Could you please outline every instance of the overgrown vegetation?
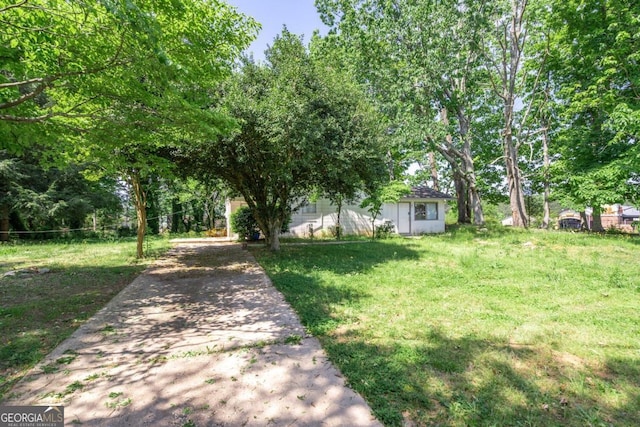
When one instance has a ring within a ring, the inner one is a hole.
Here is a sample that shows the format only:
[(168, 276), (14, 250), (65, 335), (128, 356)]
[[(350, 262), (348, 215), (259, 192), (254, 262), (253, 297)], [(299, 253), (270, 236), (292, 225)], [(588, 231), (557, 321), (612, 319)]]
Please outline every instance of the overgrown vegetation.
[(257, 222), (253, 216), (251, 209), (246, 206), (242, 206), (232, 214), (230, 219), (231, 223), (231, 229), (233, 232), (238, 234), (240, 240), (254, 240), (253, 237), (257, 234), (259, 234), (259, 228)]
[[(135, 239), (123, 239), (109, 242), (83, 241), (0, 244), (0, 331), (0, 400), (10, 387), (47, 354), (101, 308), (145, 268), (146, 263), (135, 259)], [(151, 258), (165, 252), (169, 245), (168, 240), (153, 238), (146, 241), (146, 252)], [(54, 365), (51, 369), (61, 368)]]
[(318, 337), (351, 386), (365, 397), (379, 419), (387, 425), (513, 425), (640, 425), (640, 347), (637, 340), (639, 320), (637, 301), (640, 294), (640, 267), (636, 260), (640, 240), (631, 237), (498, 229), (486, 231), (463, 227), (453, 229), (443, 235), (409, 240), (399, 239), (338, 245), (285, 246), (279, 255), (256, 249), (253, 253), (299, 314), (308, 331)]

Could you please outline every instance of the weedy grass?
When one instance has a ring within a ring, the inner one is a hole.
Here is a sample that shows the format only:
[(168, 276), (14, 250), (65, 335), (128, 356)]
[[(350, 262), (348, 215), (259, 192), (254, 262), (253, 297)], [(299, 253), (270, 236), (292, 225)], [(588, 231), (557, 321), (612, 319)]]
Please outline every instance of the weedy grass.
[[(147, 245), (147, 259), (135, 260), (135, 239), (126, 239), (108, 242), (97, 241), (9, 243), (0, 245), (0, 356), (0, 400), (11, 386), (22, 377), (25, 373), (126, 286), (138, 274), (145, 268), (149, 260), (165, 252), (170, 246), (169, 240), (149, 238)], [(8, 277), (4, 274), (15, 270), (26, 270), (27, 272)], [(65, 363), (65, 359), (57, 363)]]
[(460, 426), (525, 425), (556, 426), (613, 425), (640, 425), (640, 265), (640, 238), (574, 233), (498, 229), (485, 231), (470, 227), (456, 227), (442, 235), (337, 245), (285, 245), (277, 255), (257, 248), (252, 251), (298, 313), (308, 331), (318, 337), (351, 386), (366, 398), (378, 418), (386, 425), (445, 425)]

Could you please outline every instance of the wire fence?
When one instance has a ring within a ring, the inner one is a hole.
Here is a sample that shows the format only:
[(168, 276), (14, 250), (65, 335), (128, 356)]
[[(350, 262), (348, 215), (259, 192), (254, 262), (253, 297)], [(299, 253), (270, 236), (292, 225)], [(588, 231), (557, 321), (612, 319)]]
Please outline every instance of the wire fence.
[[(23, 231), (9, 230), (5, 232), (0, 232), (10, 235), (23, 235), (46, 234), (53, 234), (57, 233), (64, 234), (74, 232), (94, 232), (117, 231), (126, 226), (121, 225), (119, 226), (84, 227), (82, 228), (64, 228), (52, 230), (35, 230)], [(177, 214), (183, 214), (187, 212), (185, 209), (181, 211), (173, 212), (169, 215), (163, 215), (147, 218), (147, 222), (151, 221), (164, 219)]]

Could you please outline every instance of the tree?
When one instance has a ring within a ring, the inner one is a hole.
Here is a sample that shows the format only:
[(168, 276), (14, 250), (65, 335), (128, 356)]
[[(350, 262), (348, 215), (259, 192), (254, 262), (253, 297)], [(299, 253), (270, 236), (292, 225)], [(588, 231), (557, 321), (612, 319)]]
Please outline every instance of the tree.
[[(100, 209), (114, 210), (118, 208), (120, 202), (115, 195), (114, 183), (110, 183), (103, 180), (96, 181), (88, 180), (84, 175), (88, 170), (86, 165), (70, 164), (62, 168), (43, 168), (40, 164), (39, 154), (35, 149), (28, 156), (16, 157), (0, 152), (0, 240), (8, 240), (11, 224), (20, 231), (36, 234), (40, 231), (60, 231), (64, 229), (75, 231), (85, 228), (87, 217), (92, 213)], [(48, 236), (53, 237), (57, 235), (49, 232)]]
[(106, 71), (123, 70), (138, 59), (134, 56), (146, 48), (155, 55), (163, 53), (158, 40), (161, 32), (159, 20), (149, 13), (149, 4), (141, 2), (132, 3), (97, 1), (16, 1), (0, 8), (0, 20), (2, 24), (0, 66), (0, 121), (30, 123), (42, 121), (55, 117), (68, 117), (86, 113), (85, 103), (94, 96), (90, 89), (90, 81)]
[(224, 218), (225, 210), (225, 201), (228, 191), (224, 183), (217, 179), (207, 179), (201, 175), (197, 179), (193, 177), (188, 177), (188, 171), (178, 170), (180, 177), (167, 184), (167, 194), (165, 198), (169, 198), (170, 208), (172, 212), (171, 227), (171, 232), (188, 231), (188, 225), (194, 222), (197, 227), (203, 226), (210, 230), (215, 228), (217, 219)]
[(223, 86), (224, 99), (218, 108), (237, 119), (239, 128), (232, 136), (219, 138), (183, 147), (183, 160), (192, 165), (189, 169), (203, 176), (208, 174), (222, 177), (233, 190), (244, 197), (271, 249), (279, 251), (279, 232), (293, 210), (314, 191), (334, 191), (329, 187), (338, 181), (326, 177), (349, 176), (341, 190), (364, 187), (359, 183), (365, 179), (374, 181), (379, 171), (384, 172), (384, 162), (381, 157), (380, 121), (359, 87), (330, 63), (311, 56), (299, 38), (285, 29), (266, 52), (266, 63), (259, 65), (246, 58), (234, 77)]
[(259, 229), (258, 224), (253, 215), (250, 208), (243, 206), (232, 214), (230, 219), (231, 223), (231, 230), (239, 235), (240, 240), (252, 240), (254, 235), (259, 233)]
[(162, 61), (146, 59), (144, 51), (137, 52), (141, 60), (131, 63), (125, 71), (114, 76), (102, 73), (106, 84), (96, 87), (103, 113), (96, 125), (87, 132), (79, 154), (85, 153), (91, 158), (98, 160), (107, 173), (116, 173), (126, 177), (133, 191), (138, 220), (138, 257), (143, 256), (143, 241), (146, 230), (147, 197), (145, 184), (151, 176), (170, 178), (177, 172), (171, 158), (171, 151), (190, 139), (216, 136), (230, 128), (229, 118), (209, 109), (216, 86), (230, 73), (231, 64), (250, 41), (256, 27), (254, 22), (237, 13), (227, 5), (217, 0), (183, 0), (178, 8), (160, 9), (154, 11), (162, 30), (159, 42), (165, 53)]
[(508, 1), (497, 1), (498, 5), (494, 19), (497, 36), (486, 40), (485, 62), (494, 92), (502, 102), (502, 144), (508, 191), (514, 227), (528, 227), (528, 222), (523, 187), (523, 179), (520, 164), (520, 157), (519, 150), (521, 141), (517, 141), (514, 135), (515, 109), (516, 96), (523, 93), (517, 85), (521, 72), (526, 38), (527, 34), (524, 29), (526, 23), (525, 14), (528, 4), (528, 0), (512, 0)]
[(375, 239), (376, 235), (375, 221), (382, 212), (382, 208), (385, 203), (397, 203), (402, 196), (410, 193), (411, 189), (404, 183), (397, 181), (392, 181), (383, 186), (373, 189), (362, 201), (360, 205), (363, 208), (367, 209), (371, 216), (372, 232), (372, 238)]
[(10, 214), (16, 198), (16, 193), (19, 187), (16, 182), (21, 176), (17, 164), (17, 159), (11, 158), (7, 158), (6, 153), (0, 152), (0, 241), (9, 241), (10, 219)]
[(450, 1), (432, 2), (369, 0), (351, 0), (341, 1), (321, 0), (316, 3), (324, 22), (331, 27), (337, 44), (343, 47), (354, 62), (360, 76), (370, 87), (383, 111), (389, 118), (395, 131), (412, 141), (417, 150), (405, 143), (402, 152), (420, 152), (424, 157), (435, 150), (449, 162), (455, 183), (459, 209), (459, 221), (482, 224), (484, 219), (474, 164), (473, 146), (476, 102), (478, 93), (476, 82), (482, 74), (479, 62), (481, 51), (479, 38), (487, 29), (485, 2)]
[(640, 39), (636, 36), (640, 31), (637, 8), (632, 2), (617, 0), (598, 0), (587, 2), (569, 1), (553, 1), (553, 13), (548, 16), (547, 23), (553, 36), (550, 42), (549, 68), (553, 85), (553, 96), (557, 101), (559, 125), (556, 136), (558, 160), (551, 166), (557, 188), (558, 198), (583, 206), (589, 204), (597, 215), (601, 205), (639, 199), (638, 173), (640, 166), (640, 149), (637, 142), (640, 138)]
[[(321, 194), (328, 199), (336, 208), (336, 237), (339, 241), (342, 235), (341, 218), (342, 207), (345, 203), (353, 204), (364, 194), (369, 190), (376, 191), (380, 185), (392, 179), (393, 175), (381, 160), (371, 161), (372, 154), (389, 162), (389, 154), (384, 152), (372, 153), (372, 147), (365, 145), (359, 140), (351, 137), (349, 118), (346, 114), (338, 117), (332, 122), (324, 122), (326, 143), (332, 152), (331, 167), (326, 170), (323, 176)], [(318, 61), (322, 58), (323, 63), (340, 64), (341, 69), (349, 70), (340, 54), (331, 44), (325, 43), (319, 38), (315, 38), (312, 55)], [(337, 74), (331, 73), (324, 77), (345, 80), (344, 73)], [(354, 73), (347, 71), (349, 80), (356, 81)], [(337, 101), (341, 104), (347, 105), (349, 100), (344, 99)], [(331, 84), (338, 87), (341, 82), (335, 81)], [(336, 96), (349, 96), (347, 91)]]
[[(0, 18), (9, 30), (2, 33), (3, 50), (0, 78), (0, 136), (14, 123), (30, 124), (46, 121), (61, 127), (54, 152), (60, 154), (62, 145), (68, 156), (100, 164), (105, 174), (119, 174), (126, 177), (134, 191), (138, 218), (138, 256), (141, 257), (146, 223), (146, 193), (143, 183), (151, 176), (162, 176), (174, 171), (169, 158), (170, 148), (185, 140), (189, 134), (214, 135), (226, 128), (229, 120), (208, 110), (213, 89), (229, 73), (232, 63), (249, 43), (257, 27), (254, 21), (241, 15), (220, 0), (185, 0), (161, 2), (141, 0), (124, 2), (40, 1), (32, 2), (21, 1), (0, 9)], [(25, 146), (13, 145), (14, 152)]]

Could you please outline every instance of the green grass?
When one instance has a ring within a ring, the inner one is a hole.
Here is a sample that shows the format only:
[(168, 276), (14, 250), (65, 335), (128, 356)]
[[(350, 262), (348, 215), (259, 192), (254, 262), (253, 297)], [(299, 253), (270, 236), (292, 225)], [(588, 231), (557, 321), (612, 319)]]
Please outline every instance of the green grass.
[(332, 361), (338, 365), (351, 386), (366, 398), (378, 418), (386, 425), (401, 426), (405, 421), (420, 425), (537, 426), (640, 425), (640, 258), (640, 239), (631, 237), (498, 229), (484, 232), (462, 226), (439, 236), (334, 245), (284, 246), (279, 255), (258, 249), (252, 250), (273, 281), (298, 312), (307, 330), (319, 338)]
[[(135, 239), (126, 239), (110, 242), (91, 241), (77, 242), (16, 243), (0, 244), (0, 337), (0, 400), (12, 385), (54, 348), (104, 305), (146, 267), (147, 262), (135, 260)], [(149, 238), (146, 248), (149, 260), (169, 249), (169, 240)], [(2, 277), (6, 271), (36, 269), (50, 269), (45, 274), (24, 274)], [(75, 355), (68, 355), (58, 361), (58, 366), (52, 366), (47, 369), (56, 370)]]

